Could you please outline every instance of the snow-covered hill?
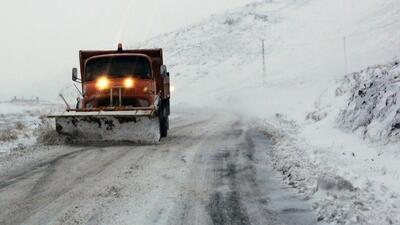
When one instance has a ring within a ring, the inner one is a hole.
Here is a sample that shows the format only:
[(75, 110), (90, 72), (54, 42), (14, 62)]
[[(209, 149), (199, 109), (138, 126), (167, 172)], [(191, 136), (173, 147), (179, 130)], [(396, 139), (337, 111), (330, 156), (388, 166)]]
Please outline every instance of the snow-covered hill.
[[(138, 46), (143, 47), (164, 47), (166, 55), (165, 59), (170, 68), (176, 90), (175, 102), (214, 106), (233, 107), (258, 115), (262, 113), (271, 115), (277, 112), (288, 114), (297, 120), (305, 119), (303, 115), (314, 108), (314, 102), (322, 92), (344, 76), (345, 72), (359, 70), (372, 64), (383, 63), (393, 58), (400, 50), (400, 34), (393, 32), (400, 24), (397, 13), (399, 9), (394, 0), (382, 2), (377, 0), (357, 1), (340, 1), (318, 0), (308, 1), (270, 0), (257, 2), (219, 16), (215, 16), (203, 22), (172, 33), (160, 36)], [(266, 88), (260, 87), (263, 81), (261, 39), (265, 39), (266, 67)], [(344, 55), (344, 36), (346, 40), (346, 61)]]

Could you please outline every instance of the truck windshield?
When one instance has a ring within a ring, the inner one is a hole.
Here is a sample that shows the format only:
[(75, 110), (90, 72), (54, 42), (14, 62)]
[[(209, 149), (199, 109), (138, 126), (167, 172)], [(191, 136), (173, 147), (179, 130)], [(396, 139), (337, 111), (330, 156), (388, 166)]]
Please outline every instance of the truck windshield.
[(128, 76), (135, 76), (146, 79), (150, 77), (150, 63), (146, 58), (138, 56), (116, 56), (108, 57), (98, 58), (90, 60), (86, 63), (85, 74), (85, 81), (91, 81), (97, 79), (98, 77), (105, 76), (114, 77), (116, 78)]

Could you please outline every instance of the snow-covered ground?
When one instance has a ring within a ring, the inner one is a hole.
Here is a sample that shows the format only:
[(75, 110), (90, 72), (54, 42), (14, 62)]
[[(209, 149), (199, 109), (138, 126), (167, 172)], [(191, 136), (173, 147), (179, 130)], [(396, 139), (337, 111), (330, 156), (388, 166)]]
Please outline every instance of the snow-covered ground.
[[(276, 0), (257, 2), (175, 32), (160, 36), (138, 46), (143, 47), (164, 47), (167, 63), (170, 67), (173, 82), (175, 86), (174, 101), (175, 105), (194, 105), (243, 114), (258, 121), (263, 120), (266, 132), (276, 140), (276, 150), (267, 153), (274, 159), (274, 167), (289, 176), (286, 181), (306, 196), (314, 199), (314, 206), (322, 222), (342, 224), (400, 224), (399, 206), (400, 168), (397, 163), (399, 155), (397, 137), (398, 122), (397, 113), (397, 66), (392, 60), (400, 53), (400, 33), (395, 31), (400, 27), (400, 7), (395, 0), (338, 1), (322, 0), (298, 1)], [(261, 39), (265, 40), (266, 68), (266, 77), (262, 71)]]
[(377, 65), (358, 72), (347, 75), (343, 81), (343, 85), (337, 89), (337, 95), (343, 95), (348, 98), (348, 104), (340, 114), (338, 121), (340, 125), (358, 133), (372, 141), (385, 143), (392, 142), (399, 142), (400, 138), (400, 110), (399, 99), (400, 88), (399, 84), (400, 80), (400, 70), (399, 59), (393, 62), (385, 65)]
[(35, 144), (39, 135), (40, 130), (42, 126), (47, 125), (46, 115), (53, 110), (57, 109), (60, 107), (49, 103), (44, 102), (26, 101), (22, 101), (20, 102), (0, 102), (0, 153), (8, 153), (14, 149), (21, 150), (26, 148)]
[[(344, 77), (337, 85), (330, 88), (320, 96), (316, 109), (310, 113), (302, 128), (298, 132), (300, 137), (307, 142), (307, 145), (298, 144), (312, 159), (312, 164), (334, 176), (339, 176), (352, 183), (350, 184), (356, 189), (328, 202), (336, 202), (336, 207), (328, 206), (337, 209), (342, 203), (346, 209), (343, 213), (345, 218), (360, 218), (361, 224), (399, 224), (400, 167), (398, 163), (400, 155), (397, 134), (397, 119), (398, 107), (397, 94), (399, 90), (396, 79), (399, 75), (397, 61), (393, 61), (387, 64), (372, 66)], [(321, 174), (315, 174), (314, 178), (321, 179)]]
[(315, 223), (316, 218), (309, 201), (296, 194), (289, 186), (281, 182), (282, 175), (272, 169), (265, 151), (271, 148), (272, 142), (263, 135), (262, 131), (250, 127), (237, 115), (214, 112), (197, 108), (175, 108), (169, 136), (158, 145), (134, 145), (125, 143), (100, 145), (48, 146), (35, 146), (26, 150), (21, 154), (10, 154), (6, 157), (0, 157), (0, 225), (27, 224), (122, 224), (126, 225), (159, 224), (194, 224), (198, 225), (213, 224), (238, 224), (307, 225)]

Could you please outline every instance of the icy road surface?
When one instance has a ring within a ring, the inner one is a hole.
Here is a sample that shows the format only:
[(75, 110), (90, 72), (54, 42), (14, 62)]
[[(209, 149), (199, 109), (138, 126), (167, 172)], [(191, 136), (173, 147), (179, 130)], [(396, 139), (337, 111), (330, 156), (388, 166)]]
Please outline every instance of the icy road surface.
[(271, 169), (265, 151), (274, 144), (265, 133), (233, 115), (191, 112), (172, 118), (170, 135), (158, 145), (138, 146), (123, 144), (108, 146), (44, 146), (24, 154), (28, 156), (2, 159), (0, 171), (0, 225), (27, 224), (136, 224), (140, 225), (149, 224), (245, 224), (291, 224), (302, 225), (315, 224), (316, 220), (308, 202), (293, 194), (290, 188), (281, 184), (279, 175)]

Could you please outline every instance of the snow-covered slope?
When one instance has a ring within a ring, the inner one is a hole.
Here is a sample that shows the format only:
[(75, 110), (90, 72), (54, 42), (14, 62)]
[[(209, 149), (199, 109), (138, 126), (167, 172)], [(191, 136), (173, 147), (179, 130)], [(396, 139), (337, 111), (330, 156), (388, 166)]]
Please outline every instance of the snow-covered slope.
[[(314, 107), (314, 100), (326, 89), (331, 86), (348, 71), (359, 70), (372, 64), (383, 63), (395, 56), (400, 49), (400, 34), (392, 32), (400, 25), (397, 14), (399, 9), (394, 0), (382, 2), (377, 0), (357, 1), (334, 1), (324, 0), (304, 1), (277, 0), (258, 2), (220, 16), (215, 16), (203, 22), (179, 31), (160, 36), (138, 46), (143, 47), (164, 47), (166, 55), (165, 59), (170, 68), (176, 90), (174, 102), (203, 105), (231, 107), (258, 115), (262, 112), (271, 115), (277, 112), (288, 114), (298, 120), (304, 119), (304, 115)], [(261, 87), (263, 76), (262, 67), (261, 40), (265, 39), (266, 66), (266, 87)], [(347, 61), (344, 56), (344, 37), (346, 37)]]

